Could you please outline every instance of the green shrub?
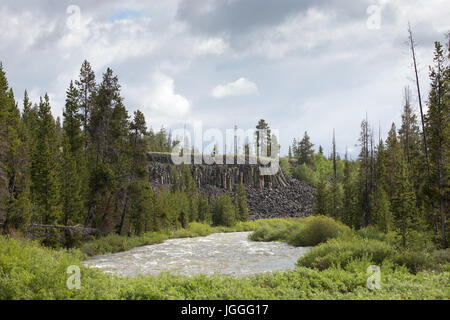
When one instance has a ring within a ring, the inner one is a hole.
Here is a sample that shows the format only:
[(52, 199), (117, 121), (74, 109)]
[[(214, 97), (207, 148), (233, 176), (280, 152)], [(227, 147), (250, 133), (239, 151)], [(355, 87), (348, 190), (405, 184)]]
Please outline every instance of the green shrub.
[(336, 237), (343, 232), (349, 230), (349, 228), (342, 224), (329, 217), (323, 216), (313, 216), (305, 219), (302, 224), (293, 229), (288, 237), (287, 242), (292, 245), (297, 246), (313, 246), (331, 239)]
[(368, 227), (363, 228), (356, 231), (356, 235), (362, 238), (377, 240), (382, 241), (386, 241), (388, 237), (386, 233), (379, 231), (376, 227), (372, 226), (368, 226)]
[(214, 229), (209, 225), (202, 223), (194, 222), (189, 224), (188, 229), (191, 234), (191, 236), (195, 237), (200, 236), (206, 236), (214, 232)]
[(285, 241), (294, 246), (312, 246), (322, 242), (324, 242), (341, 234), (350, 231), (350, 229), (341, 223), (329, 217), (323, 216), (311, 216), (307, 218), (287, 219), (274, 219), (259, 221), (254, 232), (250, 235), (250, 239), (254, 241)]
[[(7, 299), (111, 299), (117, 294), (113, 289), (111, 278), (96, 270), (88, 269), (82, 266), (79, 259), (81, 255), (79, 251), (56, 250), (40, 246), (38, 243), (29, 241), (17, 241), (8, 237), (0, 236), (0, 300)], [(66, 284), (69, 276), (66, 269), (70, 266), (79, 266), (82, 275), (81, 290), (69, 290)]]
[(384, 242), (377, 240), (352, 238), (354, 239), (332, 239), (313, 248), (298, 260), (297, 265), (307, 267), (323, 270), (334, 266), (338, 266), (344, 268), (351, 262), (356, 260), (367, 259), (373, 263), (381, 265), (386, 258), (393, 256), (395, 249), (390, 245)]
[(126, 251), (138, 246), (141, 246), (159, 243), (168, 238), (164, 233), (149, 232), (140, 236), (128, 237), (124, 236), (120, 236), (116, 234), (111, 234), (107, 236), (84, 243), (80, 250), (87, 256), (91, 256)]
[(256, 228), (256, 230), (250, 235), (250, 239), (254, 241), (261, 241), (265, 242), (270, 241), (287, 241), (288, 236), (292, 230), (297, 225), (301, 223), (299, 219), (273, 219), (271, 220), (261, 221)]
[(436, 263), (443, 264), (450, 263), (450, 248), (445, 249), (435, 250), (432, 252), (432, 256)]
[(391, 259), (396, 265), (403, 266), (407, 267), (410, 272), (414, 274), (429, 269), (433, 269), (434, 263), (431, 255), (422, 251), (417, 252), (415, 251), (408, 250), (406, 251), (398, 252)]

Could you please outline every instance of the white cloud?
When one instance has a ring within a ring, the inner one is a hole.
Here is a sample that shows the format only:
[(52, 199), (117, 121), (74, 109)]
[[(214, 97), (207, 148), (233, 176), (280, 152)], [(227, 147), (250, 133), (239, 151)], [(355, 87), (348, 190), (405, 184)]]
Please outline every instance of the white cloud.
[(224, 52), (228, 47), (228, 45), (223, 39), (219, 38), (211, 38), (209, 39), (203, 40), (199, 41), (199, 42), (196, 47), (196, 52), (199, 54), (220, 54)]
[(149, 80), (137, 86), (124, 85), (123, 90), (125, 98), (134, 104), (137, 108), (142, 109), (147, 118), (152, 118), (156, 116), (161, 116), (177, 118), (184, 116), (190, 111), (191, 103), (187, 98), (175, 92), (175, 87), (174, 80), (170, 77), (160, 72), (156, 72)]
[(229, 96), (236, 96), (247, 95), (255, 93), (258, 91), (257, 85), (251, 81), (245, 78), (240, 78), (234, 82), (229, 83), (224, 85), (219, 85), (214, 88), (211, 93), (212, 96), (217, 99), (223, 98)]

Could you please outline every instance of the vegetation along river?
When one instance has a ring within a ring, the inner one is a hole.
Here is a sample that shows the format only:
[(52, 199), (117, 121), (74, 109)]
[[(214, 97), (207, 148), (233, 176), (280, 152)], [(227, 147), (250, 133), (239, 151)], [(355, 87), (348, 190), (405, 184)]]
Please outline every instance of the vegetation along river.
[(248, 239), (249, 232), (234, 232), (232, 233), (216, 233), (205, 237), (174, 239), (167, 240), (160, 244), (137, 247), (125, 252), (116, 253), (93, 257), (86, 261), (85, 264), (95, 268), (101, 269), (105, 272), (133, 277), (142, 274), (157, 274), (164, 271), (185, 275), (202, 274), (208, 275), (219, 274), (242, 276), (280, 270), (294, 270), (296, 260), (308, 251), (311, 247), (294, 247), (282, 242), (256, 242)]

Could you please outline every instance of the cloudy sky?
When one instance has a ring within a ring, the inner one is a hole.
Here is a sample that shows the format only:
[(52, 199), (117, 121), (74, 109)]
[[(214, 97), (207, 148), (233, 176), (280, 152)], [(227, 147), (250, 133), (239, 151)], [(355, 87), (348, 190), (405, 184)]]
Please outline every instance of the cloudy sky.
[[(404, 44), (407, 37), (407, 22), (411, 22), (416, 39), (423, 96), (428, 92), (428, 65), (432, 63), (434, 40), (444, 41), (444, 33), (449, 30), (450, 2), (446, 0), (361, 0), (202, 0), (128, 1), (2, 0), (0, 7), (0, 59), (4, 64), (10, 84), (14, 88), (17, 99), (21, 101), (25, 88), (35, 102), (48, 91), (54, 115), (61, 116), (67, 87), (71, 79), (77, 78), (82, 61), (86, 59), (93, 65), (98, 81), (107, 67), (111, 67), (119, 77), (126, 106), (130, 111), (142, 109), (149, 125), (156, 130), (161, 127), (178, 128), (186, 123), (202, 124), (203, 128), (251, 128), (263, 117), (271, 127), (279, 130), (283, 154), (294, 137), (301, 137), (307, 130), (317, 147), (320, 143), (328, 153), (334, 127), (339, 151), (342, 155), (346, 147), (355, 155), (360, 123), (367, 111), (370, 123), (385, 135), (393, 120), (398, 122), (401, 112), (403, 86), (414, 86), (408, 47)], [(415, 94), (412, 100), (417, 107)]]

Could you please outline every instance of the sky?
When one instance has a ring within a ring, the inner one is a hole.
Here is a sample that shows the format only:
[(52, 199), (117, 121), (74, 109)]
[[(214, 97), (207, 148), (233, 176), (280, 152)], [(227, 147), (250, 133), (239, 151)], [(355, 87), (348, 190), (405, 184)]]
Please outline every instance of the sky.
[(202, 0), (128, 1), (2, 0), (0, 7), (0, 58), (20, 105), (26, 89), (34, 103), (48, 92), (54, 116), (62, 116), (66, 90), (71, 80), (77, 79), (82, 62), (86, 59), (90, 62), (100, 83), (104, 71), (109, 67), (118, 75), (125, 104), (130, 113), (138, 109), (144, 112), (149, 127), (158, 130), (162, 127), (175, 130), (187, 125), (201, 125), (203, 129), (216, 128), (224, 132), (236, 125), (244, 130), (254, 128), (259, 119), (265, 119), (271, 128), (278, 130), (282, 154), (286, 154), (293, 137), (301, 138), (306, 130), (317, 148), (322, 145), (327, 155), (331, 150), (332, 133), (335, 128), (338, 153), (343, 155), (347, 149), (351, 157), (357, 157), (360, 122), (367, 116), (377, 135), (386, 136), (393, 122), (400, 123), (404, 86), (411, 86), (413, 107), (417, 110), (418, 106), (409, 48), (406, 44), (408, 20), (411, 24), (415, 38), (422, 97), (426, 100), (429, 87), (428, 66), (432, 64), (434, 41), (445, 42), (445, 33), (450, 30), (450, 0), (358, 0)]

